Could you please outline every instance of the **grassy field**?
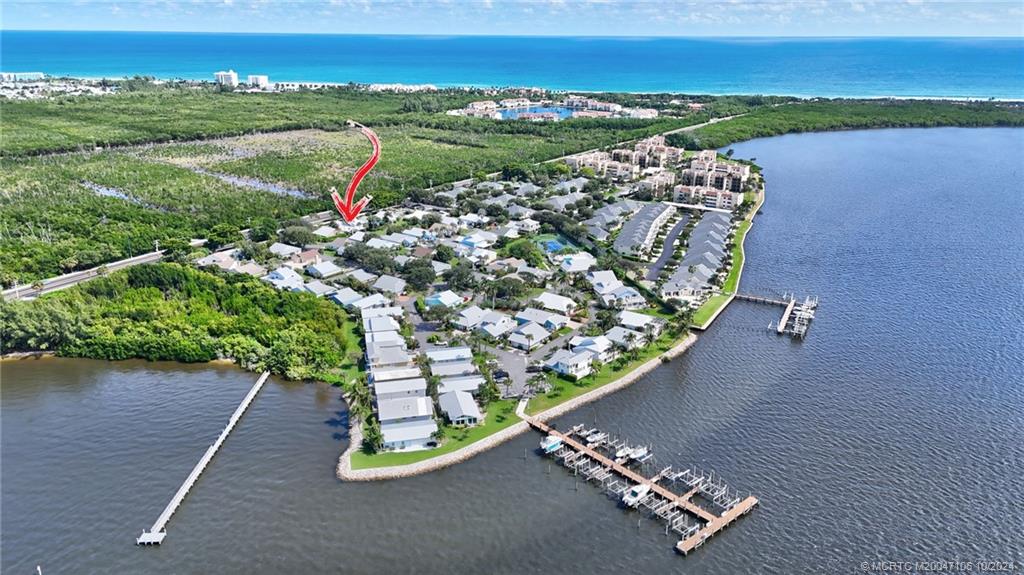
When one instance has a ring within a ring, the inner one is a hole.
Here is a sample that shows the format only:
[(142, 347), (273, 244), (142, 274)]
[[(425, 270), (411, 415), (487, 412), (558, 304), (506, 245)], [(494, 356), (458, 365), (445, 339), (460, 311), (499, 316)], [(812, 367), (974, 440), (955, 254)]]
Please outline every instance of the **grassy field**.
[(692, 325), (703, 328), (704, 324), (715, 314), (717, 310), (729, 300), (729, 295), (719, 294), (711, 297), (693, 314)]
[(598, 372), (574, 382), (549, 372), (548, 377), (553, 389), (545, 394), (536, 396), (529, 401), (526, 411), (529, 415), (534, 415), (619, 379), (627, 375), (648, 361), (657, 357), (681, 342), (689, 333), (685, 333), (677, 337), (673, 337), (666, 333), (662, 335), (652, 344), (640, 349), (637, 359), (628, 362), (621, 367), (615, 362), (603, 365)]
[(351, 461), (352, 469), (362, 469), (410, 464), (433, 458), (459, 449), (482, 439), (521, 421), (515, 413), (517, 401), (513, 399), (496, 401), (488, 407), (484, 423), (471, 428), (462, 428), (444, 427), (445, 436), (444, 443), (436, 449), (410, 452), (389, 452), (370, 454), (360, 451), (353, 453)]

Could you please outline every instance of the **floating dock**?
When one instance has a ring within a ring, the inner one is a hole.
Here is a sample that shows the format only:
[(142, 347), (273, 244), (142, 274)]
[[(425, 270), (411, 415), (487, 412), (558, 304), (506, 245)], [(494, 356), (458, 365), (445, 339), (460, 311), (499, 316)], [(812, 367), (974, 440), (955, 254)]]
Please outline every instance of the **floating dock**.
[[(708, 539), (745, 515), (759, 503), (755, 496), (741, 497), (712, 474), (707, 474), (689, 469), (675, 473), (670, 466), (649, 477), (629, 466), (643, 466), (652, 456), (649, 451), (641, 448), (642, 457), (636, 458), (632, 455), (616, 456), (620, 452), (633, 450), (624, 441), (611, 438), (595, 429), (585, 430), (581, 424), (563, 433), (534, 418), (527, 418), (527, 422), (538, 431), (562, 440), (558, 448), (550, 454), (562, 465), (578, 476), (598, 484), (607, 492), (619, 499), (636, 486), (647, 486), (647, 493), (636, 502), (636, 508), (664, 521), (666, 536), (671, 530), (682, 537), (675, 549), (684, 555), (703, 545)], [(588, 443), (586, 437), (596, 435), (605, 435), (600, 442)], [(699, 495), (704, 500), (710, 502), (707, 507), (697, 504), (693, 499)]]
[(167, 535), (165, 527), (169, 520), (200, 476), (265, 383), (271, 372), (263, 372), (231, 416), (226, 426), (214, 443), (210, 446), (152, 526), (148, 531), (144, 531), (136, 541), (137, 545), (159, 545)]

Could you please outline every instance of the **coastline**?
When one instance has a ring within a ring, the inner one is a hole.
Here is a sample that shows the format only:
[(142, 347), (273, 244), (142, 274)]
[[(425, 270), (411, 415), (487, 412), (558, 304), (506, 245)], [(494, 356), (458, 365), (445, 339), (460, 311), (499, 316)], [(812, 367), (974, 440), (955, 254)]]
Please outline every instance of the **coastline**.
[(532, 416), (525, 416), (523, 420), (458, 450), (411, 464), (361, 469), (352, 469), (350, 456), (361, 448), (362, 439), (361, 426), (350, 421), (349, 426), (350, 443), (339, 459), (336, 469), (338, 479), (344, 481), (374, 481), (416, 476), (454, 465), (500, 445), (530, 429), (528, 420), (548, 421), (631, 385), (663, 363), (663, 358), (673, 359), (689, 349), (697, 340), (697, 334), (690, 332), (679, 344), (646, 362), (622, 377)]
[(735, 286), (732, 292), (728, 294), (728, 298), (722, 303), (719, 306), (706, 321), (699, 325), (691, 325), (691, 328), (701, 331), (708, 329), (718, 317), (731, 303), (735, 298), (736, 292), (738, 291), (742, 277), (743, 269), (746, 263), (745, 246), (746, 238), (753, 226), (757, 213), (763, 205), (766, 199), (766, 188), (762, 188), (762, 191), (758, 193), (758, 202), (751, 211), (748, 219), (749, 225), (740, 240), (740, 253), (743, 257), (738, 268)]

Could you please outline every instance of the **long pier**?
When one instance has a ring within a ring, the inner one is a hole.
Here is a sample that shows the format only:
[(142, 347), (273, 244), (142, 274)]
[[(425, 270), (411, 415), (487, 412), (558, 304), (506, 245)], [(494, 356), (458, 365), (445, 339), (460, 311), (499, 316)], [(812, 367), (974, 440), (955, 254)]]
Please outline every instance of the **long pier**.
[(264, 385), (271, 372), (263, 372), (231, 416), (226, 426), (213, 444), (209, 447), (149, 530), (143, 531), (136, 541), (137, 545), (149, 545), (160, 544), (167, 535), (165, 528), (168, 522), (235, 426)]
[[(673, 473), (670, 465), (652, 477), (648, 477), (628, 467), (628, 458), (615, 459), (598, 450), (601, 444), (610, 453), (625, 443), (607, 440), (607, 434), (598, 433), (599, 443), (588, 445), (574, 436), (584, 437), (598, 430), (580, 431), (580, 425), (567, 432), (561, 432), (534, 418), (525, 418), (529, 425), (542, 432), (560, 439), (563, 445), (555, 455), (561, 459), (561, 463), (586, 479), (597, 481), (619, 498), (636, 485), (646, 485), (650, 491), (638, 504), (666, 522), (666, 535), (670, 529), (683, 537), (676, 546), (676, 550), (685, 555), (702, 545), (708, 539), (754, 508), (759, 502), (755, 496), (737, 497), (719, 480), (687, 470)], [(698, 494), (709, 499), (724, 510), (720, 515), (695, 503), (693, 499)], [(666, 480), (671, 482), (682, 481), (687, 488), (681, 495), (658, 483)]]

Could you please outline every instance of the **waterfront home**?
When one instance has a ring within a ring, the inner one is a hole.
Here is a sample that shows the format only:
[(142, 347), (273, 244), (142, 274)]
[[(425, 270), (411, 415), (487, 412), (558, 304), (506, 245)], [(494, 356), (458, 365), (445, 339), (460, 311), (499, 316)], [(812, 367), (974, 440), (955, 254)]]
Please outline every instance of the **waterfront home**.
[(456, 391), (463, 391), (474, 395), (478, 393), (480, 388), (485, 382), (484, 376), (477, 374), (461, 375), (440, 378), (438, 386), (438, 393), (441, 394)]
[(348, 287), (346, 287), (337, 291), (330, 296), (331, 301), (344, 307), (348, 307), (365, 296)]
[(477, 424), (482, 418), (481, 412), (473, 398), (470, 394), (462, 391), (453, 391), (441, 394), (438, 398), (438, 405), (449, 421), (453, 425), (472, 426)]
[(304, 282), (301, 276), (291, 268), (281, 266), (260, 279), (269, 283), (279, 290), (300, 291), (304, 289)]
[(562, 256), (561, 261), (559, 265), (563, 272), (570, 274), (586, 273), (597, 264), (596, 258), (588, 252), (577, 252), (579, 253), (569, 254)]
[(650, 334), (653, 338), (660, 334), (664, 324), (663, 320), (649, 315), (630, 311), (621, 311), (618, 316), (619, 324), (625, 328)]
[(621, 326), (614, 326), (603, 335), (614, 344), (619, 347), (629, 350), (641, 347), (646, 344), (646, 339), (645, 334), (637, 331), (631, 330)]
[(371, 343), (367, 344), (367, 365), (371, 368), (406, 368), (413, 367), (413, 360), (408, 351), (403, 348), (403, 344), (397, 344), (393, 342), (388, 344), (378, 343)]
[(593, 371), (591, 365), (594, 355), (588, 351), (583, 351), (578, 353), (564, 349), (559, 349), (545, 362), (545, 366), (555, 372), (577, 380), (587, 376)]
[(451, 290), (447, 290), (445, 291), (433, 294), (425, 298), (424, 302), (427, 307), (431, 308), (440, 306), (449, 308), (453, 308), (463, 304), (464, 302), (463, 298)]
[(375, 397), (378, 402), (409, 397), (422, 397), (426, 396), (427, 382), (425, 378), (419, 377), (415, 378), (376, 382), (374, 385), (374, 391)]
[(301, 248), (278, 242), (274, 242), (268, 249), (270, 253), (280, 258), (289, 258), (302, 252)]
[(388, 275), (381, 275), (373, 285), (373, 288), (383, 292), (398, 295), (404, 294), (406, 287), (406, 281), (400, 278)]
[(379, 293), (375, 293), (367, 296), (356, 301), (351, 304), (352, 309), (364, 310), (374, 308), (383, 308), (387, 306), (391, 303), (388, 298)]
[(569, 318), (563, 315), (547, 311), (534, 308), (527, 308), (520, 311), (515, 315), (515, 319), (521, 324), (536, 323), (551, 331), (556, 331), (567, 325)]
[(539, 304), (545, 309), (555, 311), (564, 314), (571, 314), (577, 309), (577, 303), (570, 298), (548, 292), (544, 292), (532, 300)]
[(597, 361), (601, 363), (607, 363), (614, 360), (618, 354), (612, 341), (604, 335), (591, 337), (579, 336), (573, 337), (569, 342), (571, 350), (576, 353), (588, 352), (592, 354)]
[(670, 205), (662, 203), (649, 203), (630, 218), (624, 225), (612, 248), (621, 254), (641, 257), (649, 255), (658, 232), (675, 212), (676, 208)]
[(433, 417), (433, 406), (429, 397), (409, 397), (378, 402), (378, 418), (381, 423), (381, 431), (384, 449), (389, 450), (404, 451), (426, 449), (434, 443), (432, 436), (438, 429)]
[(321, 262), (310, 265), (305, 268), (306, 273), (314, 277), (321, 278), (327, 278), (339, 274), (343, 270), (331, 261), (321, 261)]
[(362, 284), (367, 285), (372, 284), (378, 277), (378, 276), (362, 269), (356, 269), (349, 272), (345, 275)]

